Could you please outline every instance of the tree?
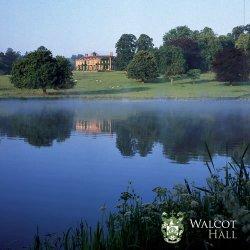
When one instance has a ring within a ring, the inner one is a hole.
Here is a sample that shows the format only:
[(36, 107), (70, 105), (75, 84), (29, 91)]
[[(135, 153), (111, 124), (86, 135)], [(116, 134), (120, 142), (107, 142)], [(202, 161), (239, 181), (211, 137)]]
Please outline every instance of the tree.
[(6, 70), (5, 69), (6, 65), (5, 67), (4, 56), (5, 56), (3, 52), (0, 52), (0, 75), (5, 74)]
[(72, 55), (71, 58), (74, 62), (76, 59), (79, 59), (83, 57), (83, 54), (78, 54), (76, 55)]
[(195, 80), (200, 78), (201, 71), (199, 70), (201, 69), (192, 69), (188, 71), (187, 74), (188, 78), (192, 79), (193, 83), (195, 83)]
[(56, 58), (57, 68), (56, 74), (57, 72), (56, 78), (57, 78), (55, 86), (52, 88), (59, 89), (66, 89), (73, 88), (75, 84), (73, 80), (72, 79), (72, 74), (71, 65), (69, 60), (62, 56), (57, 56)]
[(158, 69), (159, 73), (164, 74), (165, 74), (168, 67), (173, 64), (178, 65), (179, 65), (180, 69), (180, 73), (184, 72), (185, 68), (185, 61), (184, 56), (181, 49), (171, 45), (169, 46), (161, 46), (159, 49), (155, 51), (155, 55), (157, 62)]
[(15, 87), (19, 88), (38, 89), (42, 89), (44, 94), (46, 93), (46, 89), (59, 89), (70, 88), (74, 86), (74, 83), (72, 79), (72, 74), (70, 70), (70, 65), (64, 57), (60, 57), (54, 58), (51, 52), (45, 48), (40, 48), (33, 52), (27, 54), (26, 56), (14, 63), (12, 70), (11, 82), (13, 83)]
[(247, 33), (245, 34), (250, 34), (250, 24), (248, 24), (244, 26), (244, 25), (237, 26), (232, 29), (232, 35), (231, 33), (232, 38), (236, 41), (240, 36), (242, 34)]
[(156, 60), (157, 60), (158, 72), (162, 74), (165, 74), (166, 77), (170, 78), (172, 84), (175, 77), (185, 72), (185, 60), (182, 52), (181, 49), (173, 46), (162, 46), (155, 52)]
[(236, 40), (238, 39), (240, 35), (244, 33), (245, 29), (245, 26), (243, 25), (239, 26), (237, 26), (233, 28), (232, 33), (233, 39)]
[(201, 50), (197, 42), (192, 39), (188, 38), (178, 38), (180, 39), (172, 40), (167, 44), (177, 47), (181, 48), (182, 51), (186, 62), (187, 66), (186, 70), (197, 68), (201, 68), (202, 64)]
[(205, 27), (199, 34), (197, 38), (199, 46), (200, 50), (201, 48), (202, 66), (202, 70), (207, 71), (211, 69), (214, 58), (217, 53), (221, 48), (221, 45), (219, 40), (216, 35), (211, 28), (207, 27)]
[(1, 52), (0, 55), (0, 74), (10, 74), (12, 67), (14, 62), (20, 58), (21, 58), (21, 56), (20, 52), (15, 52), (12, 48), (8, 48), (5, 53)]
[(145, 51), (138, 51), (140, 52), (136, 53), (133, 59), (127, 68), (128, 77), (131, 78), (143, 81), (144, 82), (146, 81), (155, 79), (158, 75), (157, 70), (157, 66), (155, 58), (151, 52)]
[(170, 31), (164, 34), (163, 39), (163, 44), (166, 45), (171, 41), (173, 40), (187, 38), (193, 38), (194, 34), (194, 33), (189, 27), (185, 26), (179, 26), (175, 28), (170, 30)]
[(222, 35), (218, 37), (220, 44), (220, 46), (222, 49), (227, 48), (233, 48), (235, 47), (234, 40), (231, 34), (226, 34), (228, 35)]
[(136, 50), (136, 37), (132, 34), (123, 34), (118, 41), (115, 46), (116, 48), (117, 57), (116, 58), (116, 68), (119, 70), (126, 70), (126, 68), (130, 62), (132, 60)]
[(244, 33), (240, 35), (235, 44), (236, 48), (243, 50), (246, 54), (249, 54), (250, 52), (250, 34), (246, 33), (248, 34), (244, 34)]
[(213, 63), (213, 69), (216, 74), (216, 79), (219, 81), (233, 83), (231, 82), (243, 81), (248, 79), (249, 73), (249, 68), (247, 64), (247, 57), (244, 52), (239, 49), (235, 48), (226, 48), (216, 54), (215, 60)]
[(144, 51), (152, 49), (154, 47), (153, 40), (153, 39), (149, 37), (149, 36), (145, 34), (141, 34), (136, 43), (137, 47), (137, 51), (146, 50)]

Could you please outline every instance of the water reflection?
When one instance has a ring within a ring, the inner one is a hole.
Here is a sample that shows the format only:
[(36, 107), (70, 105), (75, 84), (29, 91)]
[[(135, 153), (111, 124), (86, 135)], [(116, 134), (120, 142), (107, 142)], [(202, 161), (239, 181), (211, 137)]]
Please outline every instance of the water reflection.
[[(44, 107), (41, 101), (41, 107), (31, 112), (25, 112), (28, 110), (11, 112), (5, 110), (4, 114), (0, 114), (0, 133), (3, 136), (24, 138), (28, 143), (34, 146), (51, 146), (53, 141), (62, 142), (69, 138), (73, 130), (80, 135), (91, 135), (112, 134), (116, 135), (116, 147), (122, 156), (131, 157), (138, 154), (142, 157), (145, 157), (153, 152), (154, 146), (158, 144), (162, 145), (162, 151), (165, 156), (173, 161), (180, 163), (187, 163), (191, 160), (207, 160), (207, 153), (204, 146), (206, 141), (209, 146), (212, 155), (216, 155), (239, 154), (250, 141), (250, 133), (249, 129), (250, 119), (250, 114), (242, 104), (232, 110), (226, 106), (224, 108), (216, 109), (216, 103), (210, 103), (201, 104), (206, 108), (197, 110), (194, 106), (189, 104), (180, 106), (177, 101), (174, 107), (169, 108), (166, 104), (152, 108), (142, 108), (135, 105), (133, 108), (129, 107), (122, 112), (119, 108), (119, 102), (115, 109), (104, 108), (109, 104), (105, 103), (91, 109), (84, 107), (84, 103), (65, 108), (59, 105)], [(246, 158), (250, 161), (249, 152)], [(211, 109), (207, 108), (209, 105), (214, 107)], [(230, 106), (235, 104), (229, 102)], [(246, 101), (246, 106), (249, 105)], [(116, 115), (120, 112), (119, 116)]]
[(250, 141), (250, 132), (249, 127), (250, 121), (249, 116), (243, 116), (238, 114), (222, 115), (223, 114), (213, 116), (209, 115), (191, 116), (188, 114), (184, 115), (169, 113), (162, 114), (142, 112), (132, 116), (130, 116), (123, 120), (96, 121), (77, 121), (76, 126), (77, 131), (93, 134), (116, 134), (116, 145), (122, 156), (134, 156), (137, 152), (140, 156), (145, 157), (152, 152), (155, 143), (160, 143), (163, 147), (163, 153), (167, 158), (180, 163), (187, 163), (191, 160), (198, 159), (207, 160), (207, 152), (204, 144), (208, 143), (212, 155), (218, 154), (221, 155), (239, 155)]
[(76, 131), (85, 133), (90, 134), (97, 134), (108, 133), (112, 134), (112, 128), (113, 128), (111, 120), (107, 121), (89, 120), (91, 121), (83, 120), (77, 120), (75, 126)]
[(62, 142), (69, 138), (71, 132), (73, 128), (73, 113), (69, 111), (61, 110), (45, 109), (40, 110), (42, 111), (29, 113), (25, 113), (18, 112), (10, 115), (4, 116), (0, 116), (0, 133), (2, 136), (23, 138), (31, 145), (40, 147), (43, 146), (52, 146), (54, 139), (58, 142)]

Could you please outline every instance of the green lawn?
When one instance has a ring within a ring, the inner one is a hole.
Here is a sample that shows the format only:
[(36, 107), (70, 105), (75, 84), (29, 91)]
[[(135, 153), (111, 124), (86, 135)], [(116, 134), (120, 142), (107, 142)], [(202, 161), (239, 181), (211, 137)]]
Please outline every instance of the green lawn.
[(201, 78), (194, 85), (190, 79), (182, 79), (175, 81), (173, 85), (167, 80), (160, 78), (155, 81), (156, 82), (144, 83), (138, 82), (127, 78), (124, 72), (79, 72), (74, 72), (74, 79), (78, 81), (74, 89), (59, 91), (49, 90), (47, 95), (43, 96), (42, 90), (27, 90), (17, 89), (13, 87), (9, 80), (9, 76), (0, 76), (0, 98), (9, 98), (42, 97), (77, 97), (89, 99), (138, 99), (161, 98), (241, 98), (250, 98), (250, 82), (240, 84), (236, 86), (227, 86), (214, 80), (214, 75), (211, 73), (202, 74)]

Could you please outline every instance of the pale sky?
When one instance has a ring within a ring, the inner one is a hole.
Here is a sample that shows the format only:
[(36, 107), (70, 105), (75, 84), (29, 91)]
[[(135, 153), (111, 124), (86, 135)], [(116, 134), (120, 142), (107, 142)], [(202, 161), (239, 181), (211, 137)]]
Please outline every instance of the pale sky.
[[(152, 37), (156, 46), (161, 45), (163, 34), (172, 28), (181, 25), (186, 25), (193, 29), (201, 29), (206, 26), (213, 28), (217, 34), (226, 34), (231, 31), (233, 27), (243, 24), (243, 4), (244, 0), (42, 0), (0, 0), (0, 20), (1, 28), (0, 51), (5, 51), (8, 46), (23, 53), (33, 50), (42, 45), (51, 50), (55, 55), (59, 54), (69, 57), (73, 54), (82, 53), (90, 53), (94, 51), (107, 54), (111, 51), (115, 52), (115, 43), (123, 33), (132, 33), (138, 37), (141, 33), (145, 33)], [(246, 0), (246, 23), (250, 23), (250, 0)]]

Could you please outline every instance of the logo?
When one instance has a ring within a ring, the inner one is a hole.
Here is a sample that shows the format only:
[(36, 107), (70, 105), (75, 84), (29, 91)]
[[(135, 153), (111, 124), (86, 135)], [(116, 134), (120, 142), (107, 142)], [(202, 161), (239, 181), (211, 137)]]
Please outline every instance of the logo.
[(172, 211), (170, 218), (166, 212), (163, 212), (162, 214), (162, 218), (163, 224), (162, 222), (161, 230), (163, 234), (164, 240), (168, 243), (178, 243), (181, 239), (181, 237), (184, 231), (184, 227), (182, 223), (182, 222), (184, 218), (184, 214), (180, 212), (178, 214), (177, 212), (177, 217), (174, 216)]

